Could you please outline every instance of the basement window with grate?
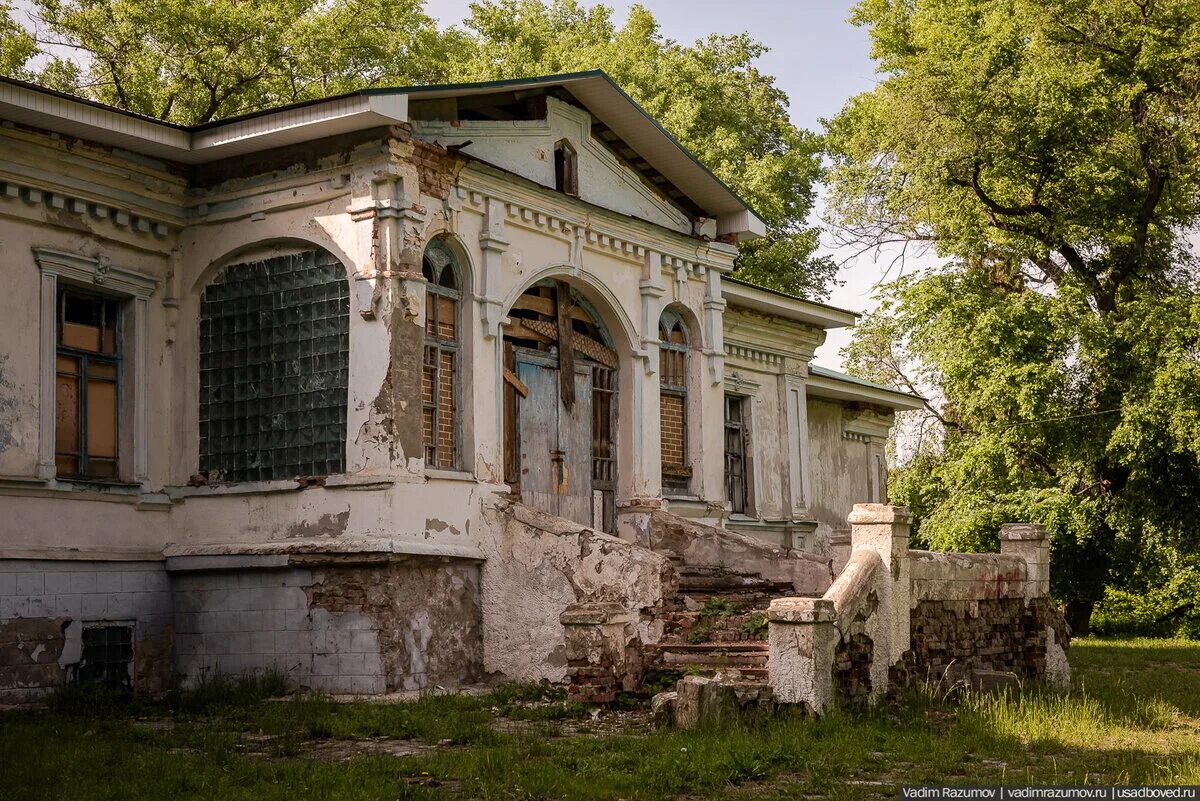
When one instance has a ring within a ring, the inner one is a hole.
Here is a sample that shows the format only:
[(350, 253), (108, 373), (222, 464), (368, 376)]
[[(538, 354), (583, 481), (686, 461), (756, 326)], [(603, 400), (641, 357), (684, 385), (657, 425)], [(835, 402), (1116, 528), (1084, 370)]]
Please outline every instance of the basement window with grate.
[(203, 292), (200, 325), (200, 470), (211, 481), (264, 481), (342, 473), (345, 467), (349, 356), (349, 287), (342, 264), (325, 251), (308, 251), (228, 267)]
[(427, 468), (457, 469), (459, 456), (458, 383), (460, 345), (459, 338), (460, 277), (455, 257), (442, 241), (434, 239), (428, 244), (423, 257), (423, 274), (426, 279), (426, 325), (422, 380), (424, 457)]
[(133, 641), (133, 624), (107, 624), (85, 625), (81, 633), (82, 643), (81, 659), (75, 669), (75, 680), (81, 683), (94, 683), (116, 688), (130, 688), (132, 683)]

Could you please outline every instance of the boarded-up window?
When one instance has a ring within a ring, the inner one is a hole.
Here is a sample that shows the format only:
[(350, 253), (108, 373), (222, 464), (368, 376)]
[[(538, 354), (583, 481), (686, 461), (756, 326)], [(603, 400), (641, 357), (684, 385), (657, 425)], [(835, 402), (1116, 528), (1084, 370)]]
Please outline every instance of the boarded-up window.
[(202, 298), (200, 328), (200, 469), (213, 481), (251, 481), (327, 475), (345, 471), (346, 414), (349, 364), (349, 289), (343, 266), (325, 251), (312, 251), (230, 266), (207, 287)]
[(121, 331), (121, 308), (118, 300), (63, 287), (58, 292), (58, 320), (56, 366), (55, 446), (57, 475), (64, 477), (114, 479), (118, 477), (119, 408), (122, 340)]
[(579, 195), (577, 164), (577, 154), (568, 140), (564, 139), (557, 142), (554, 149), (555, 179), (555, 186), (556, 190), (575, 196)]
[(660, 347), (660, 435), (662, 483), (664, 491), (687, 492), (692, 470), (688, 464), (687, 432), (688, 420), (688, 347), (686, 330), (682, 319), (675, 312), (667, 311), (662, 316), (659, 329)]
[(426, 314), (425, 347), (422, 380), (424, 453), (427, 467), (453, 469), (458, 468), (458, 389), (460, 280), (454, 256), (441, 240), (433, 240), (426, 248), (423, 261), (423, 273), (426, 280)]

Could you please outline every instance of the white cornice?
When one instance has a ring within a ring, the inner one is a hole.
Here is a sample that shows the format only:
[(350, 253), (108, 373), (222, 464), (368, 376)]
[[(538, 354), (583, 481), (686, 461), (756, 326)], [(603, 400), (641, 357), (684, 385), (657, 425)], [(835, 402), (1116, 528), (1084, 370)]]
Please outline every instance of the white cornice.
[(817, 326), (826, 329), (852, 326), (859, 315), (853, 312), (788, 296), (777, 292), (735, 281), (723, 282), (722, 293), (732, 306), (748, 309), (771, 316)]
[(691, 278), (703, 278), (705, 270), (713, 269), (723, 273), (732, 269), (735, 252), (720, 243), (705, 243), (651, 223), (595, 208), (556, 192), (518, 184), (497, 169), (474, 162), (460, 176), (459, 184), (465, 201), (463, 206), (482, 214), (488, 198), (497, 200), (504, 204), (506, 220), (510, 224), (559, 236), (566, 242), (581, 236), (585, 247), (605, 251), (634, 262), (642, 260), (648, 250), (660, 253), (663, 272), (673, 272), (679, 268), (685, 269)]
[(152, 294), (158, 282), (154, 277), (113, 265), (107, 256), (88, 257), (73, 253), (34, 247), (33, 254), (37, 265), (41, 272), (85, 284), (92, 284), (100, 288), (110, 289), (128, 296), (146, 298)]

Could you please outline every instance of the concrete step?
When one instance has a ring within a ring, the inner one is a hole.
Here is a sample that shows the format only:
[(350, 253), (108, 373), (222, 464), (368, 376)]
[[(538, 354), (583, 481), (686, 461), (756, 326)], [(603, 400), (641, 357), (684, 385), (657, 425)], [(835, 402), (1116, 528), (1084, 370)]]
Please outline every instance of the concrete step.
[(765, 641), (767, 636), (763, 610), (751, 609), (736, 614), (722, 615), (709, 615), (696, 610), (684, 610), (664, 613), (658, 616), (664, 627), (664, 635), (671, 637), (673, 641), (688, 641), (691, 636), (701, 636), (705, 641), (716, 642)]
[(658, 645), (661, 666), (669, 668), (701, 667), (716, 670), (727, 669), (760, 668), (765, 669), (768, 661), (769, 649), (767, 643), (755, 642), (706, 643), (698, 644), (671, 642), (665, 642)]

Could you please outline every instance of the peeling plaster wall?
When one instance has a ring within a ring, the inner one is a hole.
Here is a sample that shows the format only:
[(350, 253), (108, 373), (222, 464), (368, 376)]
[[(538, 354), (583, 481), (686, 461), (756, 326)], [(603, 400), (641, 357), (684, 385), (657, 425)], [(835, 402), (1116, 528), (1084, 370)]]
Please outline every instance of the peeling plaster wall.
[(579, 602), (614, 602), (630, 612), (642, 641), (650, 644), (661, 638), (661, 623), (653, 622), (651, 614), (673, 590), (674, 574), (667, 557), (567, 521), (515, 504), (490, 514), (488, 530), (496, 534), (483, 545), (488, 557), (483, 570), (484, 665), (488, 674), (512, 681), (564, 680), (568, 661), (564, 632), (559, 616), (568, 605)]
[(160, 562), (0, 560), (0, 703), (35, 700), (66, 681), (71, 668), (80, 661), (82, 650), (81, 637), (84, 626), (91, 623), (130, 623), (134, 626), (132, 680), (137, 691), (158, 692), (170, 685), (172, 673), (172, 601), (167, 575)]
[(470, 561), (422, 557), (379, 560), (374, 564), (335, 564), (328, 554), (309, 557), (314, 565), (302, 568), (303, 558), (293, 557), (294, 566), (273, 569), (247, 568), (221, 571), (176, 572), (175, 577), (178, 668), (185, 682), (193, 683), (208, 675), (270, 670), (283, 672), (294, 685), (334, 693), (376, 693), (421, 689), (429, 685), (456, 686), (477, 681), (482, 671), (478, 564)]
[(577, 153), (579, 194), (583, 200), (684, 233), (691, 233), (691, 221), (670, 202), (646, 186), (645, 180), (627, 166), (606, 146), (591, 135), (592, 118), (588, 112), (553, 98), (547, 98), (548, 119), (501, 122), (463, 120), (454, 122), (424, 121), (414, 123), (416, 135), (445, 145), (472, 141), (464, 152), (552, 189), (555, 182), (554, 144), (565, 137)]
[[(811, 452), (812, 476), (809, 511), (817, 523), (816, 539), (823, 543), (830, 543), (831, 539), (848, 537), (850, 528), (846, 520), (855, 503), (869, 502), (869, 445), (864, 442), (843, 437), (843, 405), (836, 402), (808, 398), (808, 423)], [(848, 555), (848, 540), (839, 556), (842, 563)]]

